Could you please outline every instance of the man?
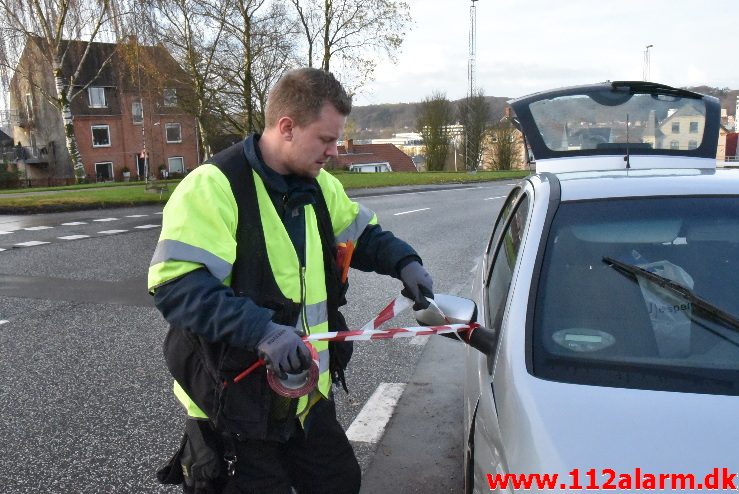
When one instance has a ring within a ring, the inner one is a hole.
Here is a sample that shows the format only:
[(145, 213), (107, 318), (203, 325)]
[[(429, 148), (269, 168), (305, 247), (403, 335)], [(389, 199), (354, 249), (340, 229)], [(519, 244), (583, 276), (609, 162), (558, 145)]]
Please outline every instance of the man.
[(337, 308), (345, 302), (346, 283), (336, 256), (358, 269), (400, 278), (418, 306), (429, 305), (424, 297), (433, 297), (431, 277), (422, 266), (420, 257), (410, 246), (379, 227), (375, 214), (349, 199), (338, 181), (322, 169), (328, 159), (338, 155), (336, 144), (351, 108), (351, 99), (332, 74), (316, 69), (301, 69), (286, 73), (270, 92), (266, 109), (265, 131), (227, 149), (193, 171), (181, 182), (164, 208), (162, 232), (149, 270), (149, 288), (170, 328), (164, 346), (165, 360), (175, 380), (174, 393), (187, 411), (186, 434), (178, 454), (158, 474), (164, 483), (183, 483), (184, 492), (265, 493), (293, 493), (349, 494), (359, 492), (360, 470), (346, 435), (337, 421), (330, 382), (341, 382), (352, 348), (346, 344), (315, 343), (319, 364), (318, 385), (309, 395), (295, 400), (276, 395), (267, 384), (264, 366), (236, 383), (233, 378), (261, 357), (278, 376), (304, 372), (311, 364), (311, 354), (299, 335), (348, 329)]

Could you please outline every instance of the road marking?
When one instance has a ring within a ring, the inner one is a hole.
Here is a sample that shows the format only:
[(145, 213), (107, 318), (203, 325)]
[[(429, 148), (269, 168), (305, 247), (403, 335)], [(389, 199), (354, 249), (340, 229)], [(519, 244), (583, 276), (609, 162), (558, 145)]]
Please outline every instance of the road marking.
[(395, 216), (407, 214), (428, 210), (432, 209), (430, 208), (424, 208), (420, 209), (408, 211), (397, 213), (394, 214)]
[(345, 433), (350, 441), (371, 443), (375, 443), (380, 440), (406, 385), (406, 383), (381, 383), (356, 417)]
[(0, 325), (5, 324), (10, 322), (7, 320), (0, 320)]
[(423, 335), (419, 336), (415, 336), (411, 338), (410, 339), (409, 344), (414, 345), (418, 345), (420, 346), (425, 345), (428, 340), (430, 336), (431, 335)]
[(90, 236), (88, 235), (71, 235), (67, 236), (57, 237), (58, 239), (65, 240), (75, 240), (85, 238), (90, 238)]
[(148, 214), (138, 214), (136, 215), (128, 215), (125, 217), (132, 218), (139, 218), (148, 216)]
[(0, 235), (4, 235), (14, 233), (13, 231), (0, 231)]
[(26, 242), (15, 244), (15, 246), (26, 247), (36, 246), (39, 245), (48, 244), (51, 242), (41, 241), (28, 241), (30, 242)]
[(35, 231), (49, 229), (54, 228), (50, 226), (37, 226), (35, 227), (31, 227), (23, 228), (24, 230), (31, 231)]
[(117, 218), (100, 218), (102, 219), (98, 219), (92, 220), (95, 222), (106, 222), (115, 221), (119, 219)]
[(1, 248), (0, 247), (0, 252), (4, 251), (7, 249)]
[(103, 231), (97, 232), (100, 234), (114, 234), (126, 232), (129, 230), (105, 230), (107, 231)]
[(67, 223), (62, 223), (63, 226), (75, 226), (88, 224), (85, 222), (69, 222)]
[(164, 213), (162, 212), (157, 212), (154, 214), (161, 215)]
[(137, 229), (142, 229), (155, 228), (161, 226), (157, 224), (146, 224), (148, 225), (144, 225), (133, 227)]
[(506, 197), (508, 196), (494, 196), (496, 197), (491, 197), (483, 199), (486, 201), (489, 200), (501, 199)]

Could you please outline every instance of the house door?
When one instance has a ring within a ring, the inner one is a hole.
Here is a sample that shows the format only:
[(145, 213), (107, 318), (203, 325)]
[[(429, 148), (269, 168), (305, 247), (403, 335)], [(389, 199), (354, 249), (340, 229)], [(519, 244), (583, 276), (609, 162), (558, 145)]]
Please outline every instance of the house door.
[(141, 155), (140, 154), (136, 154), (136, 167), (137, 173), (139, 177), (145, 177), (145, 159), (141, 157)]

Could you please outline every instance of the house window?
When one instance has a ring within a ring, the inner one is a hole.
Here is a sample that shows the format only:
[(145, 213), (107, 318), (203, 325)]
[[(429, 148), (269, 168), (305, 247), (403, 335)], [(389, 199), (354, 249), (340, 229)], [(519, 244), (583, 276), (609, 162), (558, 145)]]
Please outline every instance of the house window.
[(177, 96), (175, 88), (164, 88), (163, 93), (164, 107), (173, 107), (177, 105)]
[(674, 140), (670, 142), (670, 149), (674, 150), (678, 150), (679, 148), (679, 141)]
[(107, 107), (104, 88), (100, 87), (88, 87), (89, 105), (90, 108), (102, 108)]
[(34, 112), (32, 96), (29, 92), (25, 96), (26, 107), (27, 115), (28, 119), (33, 119), (34, 117)]
[(167, 143), (178, 143), (182, 142), (181, 135), (181, 127), (180, 123), (166, 123), (166, 137)]
[(688, 148), (689, 150), (693, 150), (697, 148), (698, 146), (698, 144), (696, 140), (690, 140), (688, 144)]
[(109, 126), (107, 125), (91, 125), (93, 147), (109, 147), (111, 146)]
[(170, 157), (168, 159), (169, 173), (184, 173), (184, 161), (182, 157)]
[(95, 164), (96, 181), (108, 181), (113, 180), (113, 162), (99, 162)]
[(138, 101), (134, 101), (132, 104), (132, 119), (134, 124), (143, 124), (143, 109), (142, 102)]
[(673, 122), (672, 125), (672, 133), (680, 133), (680, 122)]
[(699, 122), (690, 122), (689, 131), (691, 133), (698, 133)]

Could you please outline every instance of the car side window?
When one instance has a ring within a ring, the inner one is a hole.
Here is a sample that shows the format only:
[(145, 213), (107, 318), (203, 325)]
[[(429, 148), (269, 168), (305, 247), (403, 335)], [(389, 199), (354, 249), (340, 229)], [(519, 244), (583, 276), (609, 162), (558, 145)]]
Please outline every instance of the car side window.
[[(504, 226), (500, 240), (494, 248), (494, 262), (486, 284), (487, 300), (487, 325), (496, 332), (496, 339), (500, 334), (502, 320), (516, 262), (522, 241), (529, 210), (529, 196), (525, 194), (515, 206), (515, 209), (510, 219)], [(488, 356), (488, 370), (492, 373), (493, 356)]]
[(495, 227), (492, 233), (486, 249), (486, 253), (489, 261), (493, 254), (495, 246), (499, 239), (519, 195), (521, 190), (518, 186), (509, 193), (509, 194), (497, 218)]

